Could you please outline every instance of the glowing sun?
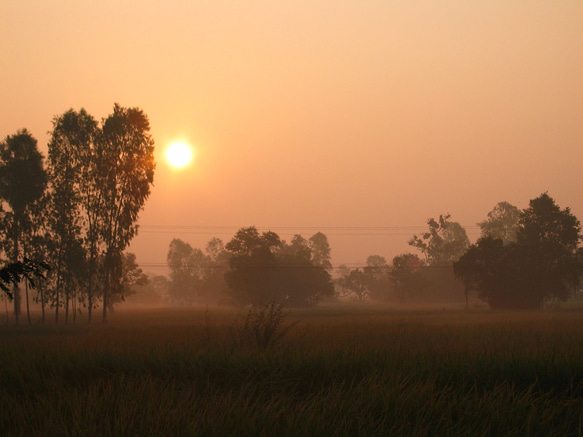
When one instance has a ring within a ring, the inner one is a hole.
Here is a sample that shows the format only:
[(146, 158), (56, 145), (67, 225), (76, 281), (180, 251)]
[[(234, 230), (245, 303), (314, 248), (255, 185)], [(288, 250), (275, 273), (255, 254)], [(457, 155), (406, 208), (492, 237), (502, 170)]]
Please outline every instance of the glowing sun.
[(166, 151), (166, 157), (170, 165), (174, 167), (183, 167), (187, 165), (192, 159), (192, 151), (190, 147), (186, 144), (181, 142), (176, 142), (171, 144)]

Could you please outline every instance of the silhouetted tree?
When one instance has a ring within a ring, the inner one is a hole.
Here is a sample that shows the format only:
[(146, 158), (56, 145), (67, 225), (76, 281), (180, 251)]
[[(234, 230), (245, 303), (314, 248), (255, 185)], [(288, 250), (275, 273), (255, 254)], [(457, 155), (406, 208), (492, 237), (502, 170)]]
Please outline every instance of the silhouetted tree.
[(343, 288), (351, 295), (355, 297), (358, 302), (365, 302), (368, 297), (370, 293), (368, 279), (365, 273), (359, 268), (354, 268), (356, 269), (349, 270), (348, 274), (343, 277), (342, 284)]
[(561, 209), (549, 195), (545, 193), (529, 202), (530, 207), (521, 212), (516, 243), (505, 244), (501, 239), (482, 238), (466, 252), (454, 266), (455, 275), (462, 279), (468, 288), (473, 288), (478, 292), (478, 296), (493, 308), (531, 309), (540, 308), (546, 299), (552, 298), (565, 300), (579, 288), (583, 264), (578, 246), (581, 238), (580, 224), (569, 208)]
[(276, 254), (277, 264), (277, 293), (286, 305), (296, 307), (316, 304), (321, 298), (333, 296), (334, 290), (330, 274), (322, 264), (322, 257), (317, 263), (314, 259), (314, 254), (310, 242), (299, 235), (295, 235), (289, 244), (283, 243)]
[(278, 235), (272, 232), (259, 233), (255, 227), (240, 229), (230, 242), (225, 247), (229, 254), (230, 270), (225, 274), (226, 281), (234, 296), (241, 303), (263, 304), (271, 302), (284, 303), (288, 306), (302, 306), (314, 304), (324, 297), (332, 297), (334, 289), (330, 275), (325, 267), (314, 262), (313, 253), (310, 242), (299, 235), (294, 236), (289, 245), (281, 240)]
[(154, 142), (149, 132), (150, 128), (147, 116), (139, 108), (124, 108), (115, 103), (112, 115), (104, 120), (95, 147), (96, 168), (95, 175), (102, 201), (98, 209), (99, 234), (104, 244), (104, 263), (103, 322), (107, 320), (108, 302), (110, 291), (121, 283), (121, 255), (137, 232), (137, 223), (138, 216), (149, 196), (154, 175), (155, 165), (153, 153), (154, 149)]
[[(68, 323), (69, 306), (72, 288), (79, 288), (79, 284), (93, 273), (85, 268), (87, 250), (84, 243), (82, 231), (87, 224), (87, 211), (83, 202), (88, 182), (98, 183), (87, 179), (86, 165), (94, 165), (94, 159), (89, 163), (87, 157), (91, 152), (97, 133), (97, 122), (82, 108), (78, 113), (71, 109), (62, 115), (54, 118), (49, 149), (48, 164), (50, 203), (49, 214), (55, 251), (53, 255), (56, 263), (55, 318), (58, 324), (60, 306), (65, 305), (65, 323)], [(61, 303), (60, 294), (62, 286), (65, 292), (65, 301)], [(88, 306), (92, 306), (91, 286), (89, 287)]]
[(459, 223), (450, 221), (450, 214), (444, 215), (440, 215), (438, 221), (432, 218), (428, 219), (429, 230), (419, 236), (415, 235), (409, 242), (410, 245), (418, 249), (424, 254), (426, 262), (431, 265), (445, 264), (449, 264), (459, 259), (468, 247), (470, 243), (465, 230)]
[(139, 266), (136, 260), (136, 255), (133, 253), (122, 253), (121, 268), (122, 269), (121, 276), (121, 283), (116, 284), (116, 289), (112, 288), (112, 292), (109, 300), (110, 310), (113, 310), (114, 305), (125, 301), (126, 298), (136, 293), (135, 288), (138, 287), (142, 287), (148, 284), (148, 277)]
[(229, 255), (222, 240), (218, 238), (212, 238), (207, 244), (205, 248), (205, 254), (207, 258), (207, 265), (204, 283), (205, 294), (214, 299), (218, 302), (225, 298), (227, 294), (227, 285), (225, 279), (225, 274), (228, 269), (229, 259)]
[(170, 272), (170, 278), (169, 297), (172, 301), (184, 303), (189, 302), (193, 302), (202, 297), (206, 270), (209, 260), (200, 249), (194, 249), (188, 244), (179, 239), (173, 239), (170, 244), (167, 256), (167, 262)]
[[(9, 224), (9, 232), (12, 242), (12, 254), (11, 258), (14, 263), (18, 262), (21, 256), (21, 251), (19, 245), (22, 233), (29, 230), (26, 225), (31, 222), (28, 208), (43, 195), (46, 186), (47, 178), (43, 165), (43, 156), (38, 150), (36, 139), (25, 129), (17, 131), (16, 135), (8, 136), (0, 144), (0, 199), (4, 200), (10, 207), (11, 211), (5, 215)], [(14, 309), (17, 324), (20, 313), (20, 291), (16, 282), (14, 297)]]
[(424, 278), (422, 268), (426, 265), (416, 254), (406, 253), (397, 256), (393, 258), (391, 268), (390, 279), (398, 298), (399, 302), (403, 303), (411, 296), (419, 293), (422, 289), (424, 285)]
[(487, 219), (476, 224), (481, 228), (481, 237), (491, 237), (497, 239), (501, 239), (506, 244), (516, 241), (516, 234), (519, 226), (520, 210), (516, 207), (507, 202), (499, 202), (487, 215)]
[(11, 292), (11, 286), (19, 283), (24, 279), (28, 281), (32, 287), (36, 287), (35, 282), (38, 278), (43, 278), (46, 272), (50, 268), (47, 263), (31, 261), (25, 258), (23, 261), (19, 261), (12, 263), (0, 268), (0, 290), (4, 292), (7, 297), (14, 298), (14, 296)]
[(330, 260), (331, 258), (331, 249), (326, 235), (321, 232), (318, 232), (309, 238), (309, 246), (311, 250), (312, 254), (312, 260), (314, 265), (325, 268), (326, 270), (330, 271), (332, 267)]
[(277, 267), (276, 251), (281, 247), (282, 243), (278, 235), (271, 231), (260, 233), (255, 227), (241, 228), (225, 246), (230, 255), (229, 262), (230, 269), (226, 272), (225, 277), (227, 284), (233, 293), (233, 297), (242, 303), (262, 304), (274, 301), (277, 297), (276, 279)]
[(366, 283), (369, 293), (371, 299), (381, 300), (385, 300), (388, 298), (389, 286), (389, 267), (385, 258), (378, 255), (372, 255), (367, 258), (366, 265), (363, 269), (366, 279)]

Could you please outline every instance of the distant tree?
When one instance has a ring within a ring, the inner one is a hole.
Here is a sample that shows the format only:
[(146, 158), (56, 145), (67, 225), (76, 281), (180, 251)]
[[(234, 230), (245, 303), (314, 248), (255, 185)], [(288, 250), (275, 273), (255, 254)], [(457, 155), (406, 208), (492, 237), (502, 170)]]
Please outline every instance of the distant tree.
[(207, 259), (207, 264), (203, 286), (206, 294), (209, 299), (214, 299), (218, 302), (225, 298), (227, 293), (227, 285), (225, 279), (225, 274), (228, 269), (229, 259), (229, 255), (222, 240), (218, 238), (212, 238), (207, 244), (205, 248), (205, 255)]
[(545, 193), (529, 202), (529, 207), (521, 213), (516, 242), (505, 245), (502, 240), (489, 237), (482, 238), (466, 252), (454, 266), (455, 275), (462, 279), (466, 287), (475, 289), (481, 299), (485, 301), (493, 308), (530, 309), (540, 308), (546, 299), (553, 299), (565, 300), (579, 288), (583, 266), (579, 244), (581, 237), (580, 223), (568, 208), (562, 210), (549, 195)]
[[(21, 250), (19, 246), (22, 234), (29, 231), (26, 226), (31, 222), (29, 211), (30, 206), (41, 198), (45, 190), (47, 179), (46, 172), (43, 166), (43, 157), (38, 149), (36, 139), (26, 130), (18, 130), (15, 135), (7, 136), (4, 141), (0, 143), (0, 198), (8, 204), (11, 210), (6, 215), (9, 226), (9, 232), (12, 242), (12, 251), (11, 258), (14, 264), (21, 259)], [(14, 309), (16, 324), (20, 313), (20, 290), (15, 282), (14, 301)]]
[(406, 253), (397, 256), (393, 258), (391, 268), (390, 279), (398, 298), (399, 302), (404, 303), (411, 295), (419, 294), (424, 285), (423, 267), (426, 265), (416, 254)]
[(330, 260), (331, 258), (331, 249), (326, 235), (321, 232), (318, 232), (309, 238), (309, 247), (312, 253), (312, 260), (314, 265), (325, 268), (326, 270), (330, 271), (332, 267)]
[(367, 258), (366, 265), (363, 269), (366, 279), (366, 285), (369, 291), (370, 299), (385, 300), (388, 298), (389, 286), (389, 273), (390, 269), (385, 258), (378, 255), (372, 255)]
[(128, 296), (127, 302), (151, 305), (158, 305), (165, 301), (168, 297), (169, 283), (168, 279), (165, 275), (148, 274), (146, 283), (134, 288), (135, 292)]
[(112, 115), (104, 120), (96, 142), (95, 153), (96, 163), (95, 176), (99, 183), (101, 203), (98, 210), (99, 234), (104, 244), (104, 263), (103, 322), (107, 321), (108, 300), (111, 290), (121, 283), (121, 255), (137, 232), (137, 219), (150, 193), (155, 168), (154, 155), (154, 142), (150, 132), (148, 117), (139, 108), (124, 108), (115, 103)]
[(288, 306), (296, 307), (314, 304), (324, 297), (333, 297), (334, 287), (328, 270), (319, 262), (314, 261), (314, 254), (309, 242), (299, 235), (295, 235), (290, 244), (283, 243), (276, 254), (277, 266), (277, 293), (282, 301)]
[(194, 300), (196, 284), (195, 283), (195, 263), (194, 250), (191, 245), (179, 239), (173, 239), (170, 244), (167, 256), (167, 262), (170, 273), (170, 281), (168, 294), (171, 300), (177, 302), (189, 302)]
[(121, 266), (122, 270), (121, 275), (122, 278), (121, 283), (117, 284), (117, 288), (112, 290), (109, 302), (110, 302), (110, 309), (113, 309), (113, 306), (118, 303), (124, 302), (126, 298), (136, 293), (136, 287), (142, 287), (147, 285), (149, 280), (148, 277), (139, 266), (136, 260), (136, 256), (134, 253), (126, 252), (122, 254)]
[(243, 303), (263, 304), (271, 302), (278, 298), (276, 277), (277, 273), (277, 266), (276, 251), (282, 246), (282, 242), (277, 234), (271, 231), (260, 233), (255, 227), (241, 228), (225, 247), (230, 256), (229, 261), (230, 269), (225, 276), (227, 284), (233, 293), (233, 297)]
[(356, 268), (349, 271), (348, 275), (344, 277), (343, 286), (351, 295), (355, 297), (358, 302), (365, 302), (369, 295), (370, 291), (367, 277), (361, 268)]
[(481, 237), (490, 237), (500, 239), (506, 244), (516, 241), (516, 234), (519, 226), (520, 210), (516, 207), (507, 202), (500, 202), (487, 214), (487, 219), (476, 224), (481, 228)]
[(314, 304), (324, 297), (331, 297), (335, 291), (327, 268), (314, 261), (314, 253), (310, 242), (299, 235), (294, 236), (289, 245), (281, 240), (278, 235), (272, 232), (259, 233), (255, 227), (240, 229), (230, 242), (225, 247), (229, 254), (230, 269), (225, 276), (227, 284), (236, 299), (241, 303), (263, 304), (273, 302), (283, 303), (288, 306), (302, 306)]
[(429, 230), (419, 236), (416, 235), (411, 238), (408, 244), (418, 249), (424, 254), (426, 263), (431, 265), (450, 264), (461, 257), (470, 244), (465, 230), (459, 223), (450, 221), (450, 214), (444, 215), (440, 215), (438, 220), (431, 218), (427, 221), (429, 226)]

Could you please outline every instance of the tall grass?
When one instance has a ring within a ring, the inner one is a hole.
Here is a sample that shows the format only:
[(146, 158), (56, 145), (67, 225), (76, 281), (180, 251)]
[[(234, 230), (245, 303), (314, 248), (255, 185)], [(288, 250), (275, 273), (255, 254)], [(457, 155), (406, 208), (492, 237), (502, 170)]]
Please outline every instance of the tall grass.
[(37, 327), (0, 327), (0, 436), (53, 436), (282, 435), (367, 435), (471, 436), (510, 435), (583, 435), (583, 314), (575, 312), (533, 313), (510, 313), (427, 311), (401, 313), (377, 308), (337, 308), (296, 311), (280, 321), (279, 329), (297, 323), (274, 342), (263, 347), (240, 340), (241, 327), (250, 323), (249, 314), (213, 310), (117, 314), (108, 326), (45, 328)]

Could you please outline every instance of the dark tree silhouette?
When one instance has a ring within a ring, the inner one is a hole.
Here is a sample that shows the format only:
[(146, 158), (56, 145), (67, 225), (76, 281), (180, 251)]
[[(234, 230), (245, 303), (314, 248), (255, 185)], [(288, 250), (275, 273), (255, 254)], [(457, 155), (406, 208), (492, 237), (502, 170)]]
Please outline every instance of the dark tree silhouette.
[(390, 279), (398, 298), (399, 302), (403, 303), (411, 296), (419, 293), (423, 287), (424, 282), (422, 269), (425, 265), (424, 261), (419, 258), (416, 254), (406, 253), (397, 256), (393, 258), (391, 268)]
[(363, 269), (364, 275), (365, 273), (367, 287), (369, 291), (370, 298), (374, 300), (387, 300), (389, 292), (389, 273), (390, 269), (385, 258), (378, 255), (370, 255), (366, 261), (366, 265)]
[(276, 282), (276, 274), (277, 262), (275, 252), (281, 247), (282, 243), (278, 235), (271, 231), (260, 233), (255, 227), (241, 228), (225, 247), (230, 256), (229, 261), (230, 270), (225, 275), (226, 283), (232, 291), (235, 299), (242, 303), (264, 304), (272, 301), (277, 297)]
[(14, 296), (11, 292), (11, 285), (15, 285), (20, 283), (24, 278), (34, 288), (36, 283), (35, 281), (40, 278), (44, 278), (45, 272), (51, 268), (45, 262), (35, 262), (25, 258), (24, 261), (20, 261), (8, 264), (0, 269), (0, 288), (9, 298), (13, 298)]
[(108, 300), (111, 289), (118, 287), (121, 282), (121, 255), (137, 232), (137, 219), (150, 193), (155, 168), (154, 155), (154, 142), (149, 132), (150, 128), (147, 116), (139, 108), (124, 108), (115, 103), (112, 115), (104, 120), (101, 130), (97, 138), (95, 154), (96, 162), (95, 180), (100, 193), (99, 198), (103, 200), (98, 206), (99, 234), (104, 244), (104, 264), (103, 321), (107, 321)]
[(459, 259), (468, 247), (470, 243), (465, 230), (459, 223), (450, 221), (450, 214), (444, 215), (440, 215), (438, 220), (431, 218), (427, 221), (429, 226), (429, 230), (419, 236), (415, 235), (409, 242), (410, 245), (418, 249), (424, 254), (426, 262), (431, 265), (449, 264)]
[(321, 232), (318, 232), (309, 238), (309, 246), (312, 252), (312, 256), (313, 262), (316, 266), (324, 267), (326, 270), (330, 271), (332, 267), (330, 260), (331, 258), (331, 249), (326, 235)]
[[(21, 256), (21, 250), (19, 246), (22, 233), (28, 231), (25, 224), (30, 223), (29, 212), (29, 207), (43, 195), (46, 186), (47, 178), (43, 165), (43, 156), (38, 150), (36, 139), (24, 128), (11, 136), (7, 136), (4, 141), (0, 143), (0, 198), (10, 206), (11, 210), (6, 217), (9, 223), (9, 232), (12, 242), (12, 254), (11, 258), (13, 262), (18, 262)], [(18, 285), (15, 283), (14, 302), (14, 310), (17, 324), (20, 313), (21, 296)]]
[[(49, 148), (48, 163), (50, 206), (49, 222), (52, 234), (56, 266), (55, 305), (55, 321), (59, 322), (59, 309), (62, 304), (65, 308), (65, 323), (68, 323), (69, 306), (74, 289), (93, 273), (86, 270), (85, 263), (87, 250), (82, 237), (84, 228), (88, 223), (83, 201), (86, 195), (85, 189), (88, 182), (86, 168), (89, 163), (87, 158), (90, 154), (98, 131), (97, 122), (82, 108), (78, 113), (71, 109), (62, 115), (54, 118)], [(92, 294), (89, 290), (88, 307), (92, 306)], [(60, 297), (62, 287), (66, 295), (63, 303)]]
[(566, 300), (580, 285), (583, 264), (578, 246), (581, 238), (580, 224), (569, 208), (561, 209), (549, 195), (545, 193), (529, 202), (529, 208), (521, 212), (516, 243), (505, 244), (502, 240), (489, 237), (482, 238), (467, 251), (454, 266), (455, 275), (462, 279), (467, 288), (472, 288), (478, 292), (478, 296), (493, 308), (530, 309), (541, 308), (545, 300), (550, 299)]
[(330, 275), (325, 267), (315, 264), (309, 241), (297, 234), (288, 245), (272, 232), (259, 233), (255, 227), (240, 229), (230, 242), (225, 247), (229, 255), (230, 270), (225, 274), (225, 279), (235, 299), (242, 303), (261, 304), (276, 302), (290, 306), (302, 306), (314, 304), (323, 297), (332, 296), (334, 291)]
[[(298, 307), (316, 304), (320, 299), (333, 296), (334, 290), (330, 275), (326, 267), (327, 263), (321, 258), (321, 253), (315, 254), (312, 249), (311, 240), (307, 240), (297, 234), (288, 245), (283, 243), (276, 255), (277, 265), (277, 298), (287, 306)], [(323, 241), (327, 241), (323, 233), (317, 233), (323, 237)]]

